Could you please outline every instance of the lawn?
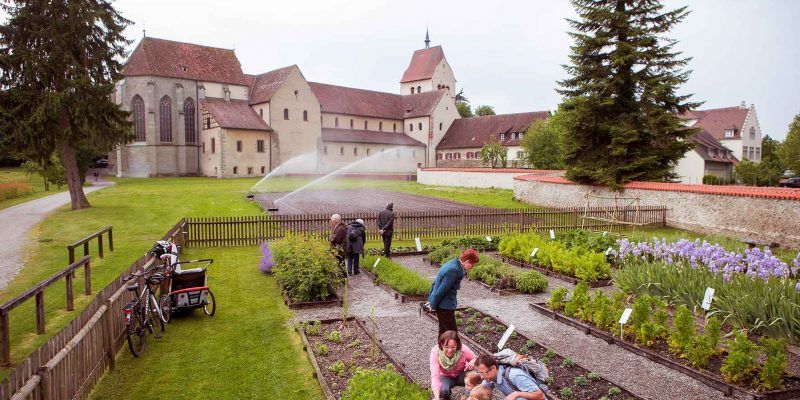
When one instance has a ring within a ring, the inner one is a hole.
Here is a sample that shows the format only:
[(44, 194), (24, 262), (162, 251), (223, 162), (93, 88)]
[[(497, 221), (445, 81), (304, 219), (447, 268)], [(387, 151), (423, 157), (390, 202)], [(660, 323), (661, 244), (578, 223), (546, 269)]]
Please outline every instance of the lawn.
[(106, 374), (91, 394), (92, 399), (304, 399), (324, 398), (318, 384), (312, 376), (313, 370), (303, 351), (300, 337), (289, 324), (290, 312), (283, 304), (279, 288), (273, 277), (264, 275), (256, 269), (260, 253), (258, 247), (239, 247), (235, 248), (193, 248), (185, 253), (188, 258), (212, 258), (216, 261), (208, 269), (208, 283), (217, 298), (217, 309), (214, 317), (208, 317), (200, 310), (176, 318), (168, 325), (162, 339), (156, 340), (148, 336), (147, 346), (141, 357), (133, 358), (125, 344), (118, 356), (115, 370)]
[(44, 190), (44, 183), (42, 178), (36, 174), (28, 176), (22, 168), (5, 167), (0, 169), (0, 184), (5, 183), (12, 183), (17, 182), (29, 185), (33, 190), (32, 192), (17, 198), (4, 200), (0, 198), (0, 209), (4, 209), (21, 203), (60, 192), (66, 190), (66, 186), (59, 190), (55, 185), (51, 185), (49, 192)]

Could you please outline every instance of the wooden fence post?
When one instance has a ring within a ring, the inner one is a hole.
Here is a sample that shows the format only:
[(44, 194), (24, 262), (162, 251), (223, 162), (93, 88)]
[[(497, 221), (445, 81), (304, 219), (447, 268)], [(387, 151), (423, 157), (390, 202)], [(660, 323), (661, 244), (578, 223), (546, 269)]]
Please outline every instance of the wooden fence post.
[(100, 259), (104, 258), (103, 245), (103, 238), (101, 233), (99, 236), (98, 234), (98, 255)]
[(106, 300), (106, 310), (103, 322), (103, 343), (110, 370), (115, 370), (115, 357), (114, 344), (113, 323), (112, 318), (115, 318), (110, 311), (112, 308), (111, 298)]
[(84, 293), (87, 295), (91, 295), (91, 273), (90, 262), (88, 259), (84, 265), (85, 284), (84, 282), (85, 289)]
[(75, 262), (75, 256), (74, 247), (70, 246), (67, 246), (69, 257), (69, 264), (71, 264)]
[(84, 256), (89, 255), (89, 245), (88, 241), (83, 243), (84, 252)]
[(65, 275), (66, 285), (66, 307), (67, 311), (73, 311), (74, 309), (73, 281), (73, 274), (69, 273)]
[(4, 367), (8, 367), (11, 365), (10, 344), (10, 339), (9, 318), (8, 311), (4, 309), (0, 309), (0, 366)]
[(53, 393), (51, 371), (45, 366), (38, 368), (37, 374), (41, 377), (40, 387), (42, 399), (53, 399)]
[(114, 251), (113, 246), (113, 228), (110, 227), (108, 231), (108, 241), (109, 251)]
[(36, 303), (36, 314), (37, 334), (43, 334), (45, 331), (45, 323), (44, 300), (44, 290), (37, 292), (35, 301)]

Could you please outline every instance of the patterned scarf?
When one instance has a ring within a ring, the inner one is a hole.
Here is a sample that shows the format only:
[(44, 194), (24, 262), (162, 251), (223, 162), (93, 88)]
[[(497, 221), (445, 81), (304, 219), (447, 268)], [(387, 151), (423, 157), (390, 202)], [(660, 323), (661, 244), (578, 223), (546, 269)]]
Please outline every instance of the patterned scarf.
[(452, 357), (448, 358), (446, 355), (444, 350), (440, 349), (439, 352), (439, 364), (445, 371), (449, 371), (453, 369), (460, 358), (461, 358), (462, 352), (460, 349), (456, 351)]

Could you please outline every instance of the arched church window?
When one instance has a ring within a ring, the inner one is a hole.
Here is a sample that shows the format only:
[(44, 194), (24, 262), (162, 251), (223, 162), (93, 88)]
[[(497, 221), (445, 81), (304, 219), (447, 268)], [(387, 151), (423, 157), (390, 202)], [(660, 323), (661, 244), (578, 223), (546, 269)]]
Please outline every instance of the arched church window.
[(308, 112), (309, 111), (305, 110), (303, 112), (303, 121), (308, 121)]
[(135, 141), (142, 142), (146, 141), (145, 128), (145, 107), (143, 99), (139, 95), (135, 95), (132, 100), (131, 107), (132, 112), (133, 116), (133, 122), (135, 137)]
[(364, 130), (368, 130), (368, 121), (364, 121)]
[(285, 108), (283, 112), (284, 121), (285, 120), (289, 120), (289, 112), (288, 108)]
[(418, 123), (418, 127), (421, 132), (422, 128), (422, 123), (420, 123), (422, 122)]
[(167, 95), (161, 98), (159, 109), (160, 117), (160, 142), (172, 142), (172, 125), (171, 100)]
[(421, 93), (421, 86), (417, 86), (417, 93)]
[(338, 117), (335, 117), (335, 127), (338, 128), (339, 126), (339, 121)]
[(382, 131), (382, 121), (380, 121), (379, 124), (379, 131)]
[(351, 129), (354, 128), (354, 119), (351, 119), (350, 122), (350, 127)]
[(196, 140), (196, 113), (195, 104), (192, 98), (185, 98), (184, 105), (184, 117), (185, 139), (185, 143), (194, 143)]
[(233, 174), (238, 174), (238, 168), (239, 167), (235, 166), (233, 168)]
[(415, 88), (413, 87), (411, 87), (411, 94), (415, 94)]
[(410, 123), (409, 126), (409, 131), (412, 131), (413, 133), (413, 123)]
[(441, 121), (439, 125), (439, 130), (441, 131), (443, 128), (443, 124)]

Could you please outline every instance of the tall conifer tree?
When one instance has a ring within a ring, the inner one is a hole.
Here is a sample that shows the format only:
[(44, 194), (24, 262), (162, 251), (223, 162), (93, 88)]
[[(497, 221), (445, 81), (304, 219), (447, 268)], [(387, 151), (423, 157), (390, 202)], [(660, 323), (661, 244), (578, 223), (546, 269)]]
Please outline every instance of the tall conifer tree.
[(79, 153), (90, 151), (97, 153), (110, 151), (117, 143), (125, 143), (133, 138), (127, 114), (112, 101), (115, 82), (121, 79), (121, 61), (125, 55), (125, 46), (130, 42), (122, 36), (122, 30), (130, 23), (113, 9), (109, 1), (101, 0), (13, 0), (0, 3), (9, 17), (5, 24), (0, 25), (0, 127), (4, 145), (20, 156), (34, 160), (48, 160), (56, 153), (64, 166), (73, 210), (90, 207), (82, 188), (82, 180), (76, 159)]
[(570, 57), (571, 65), (564, 66), (570, 77), (558, 83), (563, 87), (557, 91), (565, 97), (564, 107), (573, 117), (565, 135), (566, 162), (568, 166), (567, 177), (576, 182), (605, 184), (617, 188), (631, 180), (667, 180), (673, 178), (671, 167), (693, 146), (687, 139), (695, 131), (683, 128), (677, 115), (701, 105), (689, 101), (690, 95), (677, 95), (678, 87), (687, 81), (690, 71), (682, 71), (690, 58), (679, 59), (680, 53), (673, 49), (676, 41), (663, 36), (688, 14), (686, 7), (665, 12), (659, 0), (570, 0), (578, 13), (578, 20), (568, 20), (574, 31), (569, 33), (575, 42)]

